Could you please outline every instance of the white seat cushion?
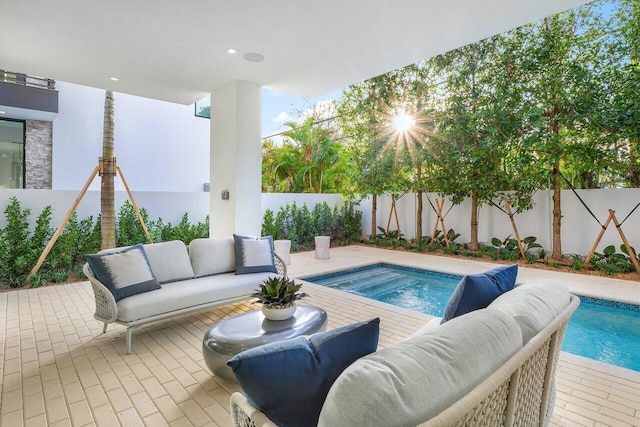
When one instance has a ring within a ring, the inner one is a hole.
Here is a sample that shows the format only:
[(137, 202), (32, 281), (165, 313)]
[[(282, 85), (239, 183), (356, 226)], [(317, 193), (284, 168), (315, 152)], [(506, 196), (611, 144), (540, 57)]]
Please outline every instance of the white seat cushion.
[(245, 296), (249, 297), (256, 289), (259, 283), (274, 274), (264, 273), (259, 273), (248, 275), (236, 275), (232, 273), (226, 273), (182, 281), (163, 284), (161, 289), (148, 292), (141, 298), (142, 294), (132, 296), (117, 302), (118, 312), (118, 321), (131, 321), (207, 303)]

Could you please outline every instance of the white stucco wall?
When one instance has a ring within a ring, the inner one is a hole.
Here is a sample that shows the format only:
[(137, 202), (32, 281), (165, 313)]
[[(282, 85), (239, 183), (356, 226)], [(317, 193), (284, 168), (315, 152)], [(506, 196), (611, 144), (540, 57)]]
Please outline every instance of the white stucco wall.
[[(115, 93), (115, 150), (118, 163), (132, 191), (191, 192), (203, 192), (203, 183), (209, 182), (209, 155), (210, 137), (209, 120), (194, 116), (194, 105), (187, 106), (119, 93)], [(57, 190), (76, 190), (82, 188), (102, 153), (102, 140), (104, 109), (104, 90), (62, 82), (56, 82), (59, 93), (59, 113), (53, 123), (53, 174), (52, 189)], [(101, 186), (97, 178), (90, 188), (97, 191)], [(116, 179), (116, 189), (124, 190), (121, 180)]]
[[(202, 221), (209, 213), (209, 193), (197, 192), (152, 192), (134, 191), (134, 197), (138, 205), (147, 209), (150, 218), (154, 220), (160, 217), (166, 222), (176, 223), (187, 211), (192, 222)], [(571, 191), (565, 189), (562, 193), (562, 235), (563, 253), (587, 254), (601, 229), (597, 222), (591, 217)], [(0, 193), (0, 207), (3, 211), (13, 195), (19, 199), (23, 208), (29, 208), (33, 211), (30, 219), (32, 223), (46, 205), (53, 206), (52, 226), (56, 227), (63, 218), (78, 194), (78, 190), (12, 190), (2, 189)], [(614, 209), (621, 222), (640, 201), (640, 189), (599, 189), (595, 190), (578, 190), (579, 194), (591, 208), (601, 222), (605, 222), (609, 209)], [(535, 205), (532, 210), (515, 216), (515, 220), (522, 238), (534, 235), (545, 249), (551, 250), (551, 202), (549, 192), (540, 191), (535, 194)], [(277, 213), (280, 207), (295, 201), (300, 208), (305, 202), (310, 210), (318, 203), (326, 201), (332, 209), (344, 203), (340, 195), (332, 194), (285, 194), (263, 193), (261, 197), (260, 215), (263, 215), (267, 208)], [(508, 216), (493, 206), (482, 206), (479, 215), (479, 240), (486, 243), (493, 237), (504, 238), (513, 233)], [(466, 200), (461, 204), (453, 207), (445, 218), (445, 226), (461, 234), (457, 242), (468, 242), (470, 238), (470, 200)], [(396, 202), (401, 232), (409, 239), (415, 237), (416, 199), (415, 194), (407, 194)], [(640, 207), (623, 224), (623, 229), (631, 245), (640, 251)], [(98, 215), (99, 207), (99, 191), (89, 191), (78, 208), (78, 218)], [(391, 205), (389, 196), (381, 196), (378, 201), (377, 224), (386, 228)], [(423, 217), (423, 235), (430, 236), (437, 217), (425, 198)], [(361, 201), (359, 209), (363, 212), (362, 226), (363, 236), (370, 235), (371, 215), (371, 199)], [(620, 247), (621, 239), (612, 222), (598, 247), (598, 251), (611, 244)], [(126, 193), (122, 191), (116, 194), (116, 210), (127, 198)], [(6, 225), (5, 215), (0, 215), (0, 229)], [(447, 200), (443, 211), (448, 211), (451, 205)], [(394, 217), (390, 229), (397, 229)], [(434, 203), (437, 195), (428, 194)]]
[[(562, 221), (561, 232), (563, 253), (588, 254), (601, 228), (570, 190), (563, 190), (561, 196)], [(608, 216), (608, 209), (614, 209), (619, 221), (623, 221), (640, 200), (640, 189), (611, 189), (577, 190), (577, 192), (594, 213), (601, 223), (605, 222)], [(550, 250), (552, 238), (552, 203), (550, 191), (538, 191), (534, 196), (534, 209), (514, 216), (521, 238), (534, 235), (543, 247)], [(503, 239), (514, 233), (508, 216), (493, 206), (482, 206), (479, 210), (479, 241), (488, 243), (494, 236)], [(447, 230), (453, 228), (460, 236), (457, 242), (470, 242), (470, 199), (466, 199), (459, 205), (454, 206), (444, 219)], [(416, 194), (407, 194), (396, 202), (400, 224), (400, 229), (407, 239), (415, 238), (417, 202)], [(640, 251), (640, 207), (623, 225), (623, 230), (631, 245)], [(437, 217), (425, 196), (423, 215), (423, 235), (430, 237)], [(391, 207), (391, 199), (388, 195), (378, 199), (377, 225), (386, 227)], [(599, 252), (606, 246), (612, 244), (619, 250), (621, 238), (612, 222), (598, 247)], [(370, 235), (370, 201), (360, 207), (368, 218), (363, 225), (363, 234)], [(446, 200), (443, 214), (449, 210), (451, 203)], [(394, 216), (389, 229), (397, 229)], [(430, 197), (435, 206), (436, 194), (429, 193)]]

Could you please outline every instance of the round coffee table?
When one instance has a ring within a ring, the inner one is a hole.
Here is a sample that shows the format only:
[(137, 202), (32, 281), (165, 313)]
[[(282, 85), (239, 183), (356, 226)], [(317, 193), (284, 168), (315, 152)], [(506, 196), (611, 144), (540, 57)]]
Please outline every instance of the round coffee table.
[(203, 338), (203, 354), (205, 362), (209, 369), (217, 376), (228, 380), (236, 381), (231, 369), (225, 364), (229, 359), (242, 351), (265, 344), (304, 335), (310, 335), (317, 332), (326, 330), (327, 324), (327, 315), (325, 311), (317, 307), (299, 305), (293, 317), (287, 320), (277, 321), (266, 320), (260, 310), (243, 313), (220, 322), (210, 328)]

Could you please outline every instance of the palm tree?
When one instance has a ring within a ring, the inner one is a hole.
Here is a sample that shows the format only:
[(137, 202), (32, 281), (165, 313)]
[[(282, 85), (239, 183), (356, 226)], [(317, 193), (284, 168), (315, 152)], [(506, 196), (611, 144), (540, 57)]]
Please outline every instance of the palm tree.
[(115, 99), (113, 91), (107, 91), (105, 95), (103, 138), (102, 169), (101, 180), (101, 249), (106, 249), (115, 247), (116, 243), (115, 228), (115, 202), (114, 185), (115, 169), (114, 146), (114, 103)]

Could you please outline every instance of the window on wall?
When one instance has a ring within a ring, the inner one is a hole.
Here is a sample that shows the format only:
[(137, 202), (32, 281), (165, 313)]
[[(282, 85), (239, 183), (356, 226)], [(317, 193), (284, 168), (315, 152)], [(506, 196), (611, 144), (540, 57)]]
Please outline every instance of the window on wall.
[(24, 188), (24, 152), (25, 122), (2, 119), (0, 122), (0, 189), (19, 189)]
[(195, 103), (195, 115), (198, 117), (206, 118), (210, 118), (211, 109), (210, 102), (211, 101), (210, 96), (209, 96)]

